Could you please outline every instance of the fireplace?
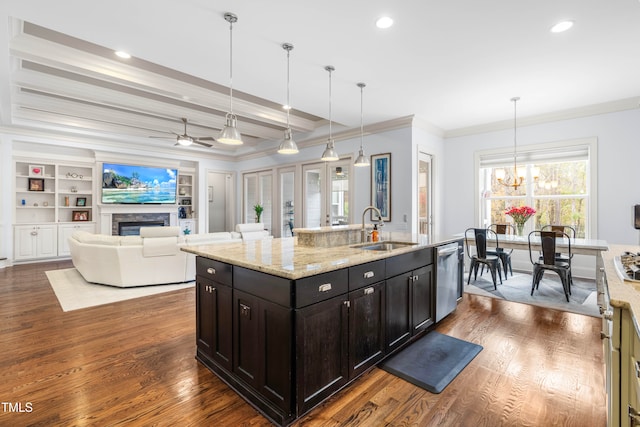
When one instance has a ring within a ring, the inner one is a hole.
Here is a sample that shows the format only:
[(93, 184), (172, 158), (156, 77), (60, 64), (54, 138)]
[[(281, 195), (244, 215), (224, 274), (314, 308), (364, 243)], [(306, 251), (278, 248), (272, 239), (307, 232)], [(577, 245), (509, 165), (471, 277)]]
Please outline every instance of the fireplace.
[(140, 226), (170, 226), (171, 217), (169, 213), (164, 212), (152, 213), (115, 213), (111, 215), (111, 235), (139, 235), (139, 230)]
[(122, 236), (133, 235), (140, 235), (140, 227), (158, 226), (162, 227), (165, 226), (164, 221), (140, 221), (126, 222), (122, 221), (118, 223), (118, 235)]

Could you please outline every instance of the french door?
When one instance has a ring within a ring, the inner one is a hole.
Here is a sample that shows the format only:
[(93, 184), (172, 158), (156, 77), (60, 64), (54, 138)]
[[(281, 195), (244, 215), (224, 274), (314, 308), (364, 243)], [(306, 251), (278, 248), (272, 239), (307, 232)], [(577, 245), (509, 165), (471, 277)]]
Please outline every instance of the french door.
[(418, 206), (417, 218), (418, 222), (417, 227), (418, 233), (428, 235), (432, 234), (433, 221), (432, 218), (432, 156), (419, 150), (418, 155), (418, 175), (417, 179), (418, 185), (417, 198), (417, 208)]
[(352, 214), (350, 207), (352, 203), (351, 196), (352, 192), (351, 165), (351, 158), (331, 162), (321, 162), (303, 165), (302, 169), (303, 177), (303, 193), (304, 197), (303, 216), (303, 227), (315, 227), (348, 224), (352, 222)]

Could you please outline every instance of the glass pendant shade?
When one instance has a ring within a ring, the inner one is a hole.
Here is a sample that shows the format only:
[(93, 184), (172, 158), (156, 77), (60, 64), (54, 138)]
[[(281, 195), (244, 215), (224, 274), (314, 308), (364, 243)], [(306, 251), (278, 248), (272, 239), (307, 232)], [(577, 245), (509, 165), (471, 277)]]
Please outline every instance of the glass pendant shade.
[(335, 150), (334, 146), (334, 142), (331, 138), (329, 140), (321, 158), (322, 161), (335, 161), (339, 160), (339, 156)]
[(283, 154), (295, 154), (299, 152), (298, 148), (295, 142), (292, 137), (292, 130), (288, 127), (285, 131), (285, 135), (284, 139), (279, 146), (278, 153)]
[(363, 167), (370, 166), (370, 163), (369, 158), (364, 155), (362, 148), (359, 150), (359, 154), (355, 161), (354, 166), (359, 167)]
[(360, 89), (361, 106), (360, 129), (360, 145), (359, 154), (355, 161), (354, 166), (359, 167), (365, 167), (370, 166), (370, 162), (368, 158), (364, 155), (363, 146), (363, 88), (367, 85), (361, 82), (356, 84)]
[(293, 48), (293, 45), (289, 43), (285, 43), (281, 46), (287, 53), (287, 103), (285, 107), (287, 114), (287, 127), (284, 132), (284, 139), (280, 145), (277, 152), (281, 154), (295, 154), (299, 152), (297, 145), (293, 139), (292, 132), (289, 121), (290, 121), (290, 116), (289, 116), (291, 108), (290, 103), (290, 89), (289, 85), (290, 81), (290, 52)]
[(243, 143), (240, 132), (237, 129), (237, 119), (233, 112), (233, 25), (238, 19), (236, 15), (232, 13), (225, 13), (224, 18), (230, 25), (230, 58), (229, 62), (230, 78), (230, 107), (229, 111), (226, 115), (226, 122), (220, 133), (218, 138), (216, 140), (222, 144), (231, 145), (242, 145)]
[(219, 136), (217, 139), (218, 142), (229, 145), (242, 145), (243, 143), (240, 133), (237, 129), (236, 125), (237, 121), (235, 115), (231, 114), (226, 114), (226, 123), (224, 127), (221, 131)]

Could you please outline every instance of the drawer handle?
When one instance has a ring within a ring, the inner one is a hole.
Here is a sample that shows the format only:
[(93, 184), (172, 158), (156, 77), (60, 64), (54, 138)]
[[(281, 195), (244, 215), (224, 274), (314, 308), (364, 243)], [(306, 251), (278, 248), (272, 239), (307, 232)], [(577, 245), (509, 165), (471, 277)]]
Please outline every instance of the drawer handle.
[(213, 275), (214, 275), (216, 274), (216, 270), (213, 268), (209, 267), (208, 269), (207, 267), (207, 273)]
[(250, 317), (251, 311), (251, 307), (245, 304), (240, 303), (240, 315), (243, 316), (251, 318)]
[(332, 287), (331, 283), (325, 283), (327, 284), (320, 285), (318, 289), (319, 292), (327, 292), (331, 290), (332, 288)]
[(373, 278), (375, 275), (376, 274), (372, 271), (368, 271), (364, 273), (363, 276), (366, 279)]
[(369, 287), (364, 289), (364, 295), (374, 294), (372, 293), (374, 293), (374, 289), (373, 287)]

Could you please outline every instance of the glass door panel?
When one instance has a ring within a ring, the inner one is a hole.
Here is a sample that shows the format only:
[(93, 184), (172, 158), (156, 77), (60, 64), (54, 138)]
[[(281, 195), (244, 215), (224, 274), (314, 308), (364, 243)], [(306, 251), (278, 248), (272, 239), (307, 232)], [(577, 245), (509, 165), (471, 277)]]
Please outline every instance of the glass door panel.
[(418, 210), (418, 232), (422, 234), (430, 235), (432, 226), (431, 215), (431, 201), (432, 197), (431, 192), (431, 175), (432, 171), (431, 156), (425, 153), (419, 152), (418, 155), (418, 198), (417, 202)]
[(289, 237), (293, 236), (294, 220), (295, 171), (289, 170), (280, 172), (280, 210), (281, 226), (280, 237)]
[(330, 185), (330, 225), (345, 225), (350, 223), (350, 175), (349, 161), (338, 161), (329, 163), (331, 180)]
[(323, 200), (324, 193), (323, 188), (326, 164), (322, 163), (317, 164), (303, 165), (303, 187), (304, 196), (303, 227), (318, 227), (328, 225), (321, 220), (326, 216)]

